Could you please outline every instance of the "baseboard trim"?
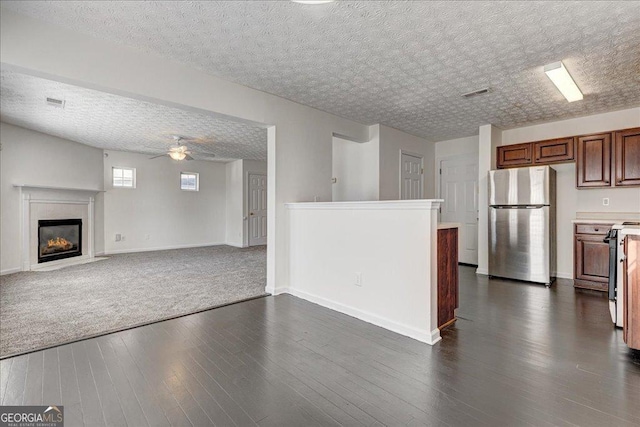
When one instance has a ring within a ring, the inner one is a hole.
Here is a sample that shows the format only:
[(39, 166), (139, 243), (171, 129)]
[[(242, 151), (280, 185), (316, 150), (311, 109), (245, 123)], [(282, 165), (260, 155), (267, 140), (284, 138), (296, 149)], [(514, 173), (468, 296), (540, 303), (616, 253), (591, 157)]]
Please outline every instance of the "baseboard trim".
[(274, 296), (277, 295), (289, 293), (289, 288), (285, 287), (266, 287), (264, 291)]
[(437, 328), (429, 332), (412, 327), (363, 310), (358, 309), (338, 302), (303, 291), (292, 288), (276, 288), (276, 293), (279, 290), (284, 290), (284, 292), (308, 301), (359, 319), (364, 321), (425, 343), (433, 345), (441, 340), (440, 330)]
[(240, 245), (232, 243), (227, 242), (223, 244), (229, 246), (230, 246), (238, 248), (246, 248), (247, 246)]
[[(564, 279), (568, 279), (573, 280), (573, 274), (571, 273), (557, 272), (552, 277)], [(477, 270), (476, 268), (476, 274), (483, 275), (488, 275), (488, 270), (486, 269), (482, 269), (478, 268)]]
[(0, 270), (0, 275), (6, 275), (20, 272), (23, 270), (19, 267), (15, 268), (7, 269), (4, 270)]
[(128, 249), (109, 251), (105, 251), (104, 256), (130, 253), (149, 252), (169, 250), (195, 248), (201, 247), (220, 246), (227, 244), (223, 242), (213, 242), (211, 243), (198, 244), (182, 245), (168, 246), (149, 248), (140, 248)]

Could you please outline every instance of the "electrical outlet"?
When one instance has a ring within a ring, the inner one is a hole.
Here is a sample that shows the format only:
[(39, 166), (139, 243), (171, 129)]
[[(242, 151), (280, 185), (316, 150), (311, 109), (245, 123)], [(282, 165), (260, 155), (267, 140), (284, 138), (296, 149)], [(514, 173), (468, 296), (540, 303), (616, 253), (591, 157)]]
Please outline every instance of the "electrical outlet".
[(609, 206), (610, 202), (610, 199), (608, 198), (603, 198), (602, 201), (603, 206)]
[(319, 196), (314, 196), (314, 202), (319, 202), (320, 198)]
[(121, 237), (122, 242), (123, 241), (125, 241), (125, 237), (123, 234)]
[(144, 239), (147, 240), (151, 239), (150, 238), (150, 234), (145, 234), (145, 235)]
[(362, 285), (362, 275), (360, 272), (356, 272), (355, 275), (355, 286), (361, 287)]
[(116, 234), (115, 237), (115, 241), (118, 242), (122, 240), (122, 238), (121, 234)]

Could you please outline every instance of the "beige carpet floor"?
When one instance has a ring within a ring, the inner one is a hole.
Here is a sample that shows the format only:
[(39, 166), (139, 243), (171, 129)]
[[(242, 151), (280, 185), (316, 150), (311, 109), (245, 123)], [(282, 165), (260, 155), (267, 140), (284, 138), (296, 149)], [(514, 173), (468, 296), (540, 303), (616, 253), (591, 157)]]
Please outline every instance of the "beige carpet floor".
[(0, 277), (0, 358), (155, 321), (191, 313), (213, 307), (265, 295), (266, 273), (266, 250), (264, 246), (241, 249), (227, 246), (207, 247), (127, 254), (110, 256), (107, 260), (45, 272), (21, 272)]

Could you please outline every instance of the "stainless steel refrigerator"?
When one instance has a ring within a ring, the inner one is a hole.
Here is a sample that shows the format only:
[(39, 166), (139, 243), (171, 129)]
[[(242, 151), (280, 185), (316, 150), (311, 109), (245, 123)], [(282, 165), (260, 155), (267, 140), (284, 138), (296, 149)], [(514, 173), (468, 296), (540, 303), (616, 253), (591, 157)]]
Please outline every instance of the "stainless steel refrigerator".
[(547, 166), (495, 170), (489, 171), (489, 275), (493, 276), (540, 283), (550, 286), (556, 274), (556, 261), (555, 200), (556, 191), (555, 170)]

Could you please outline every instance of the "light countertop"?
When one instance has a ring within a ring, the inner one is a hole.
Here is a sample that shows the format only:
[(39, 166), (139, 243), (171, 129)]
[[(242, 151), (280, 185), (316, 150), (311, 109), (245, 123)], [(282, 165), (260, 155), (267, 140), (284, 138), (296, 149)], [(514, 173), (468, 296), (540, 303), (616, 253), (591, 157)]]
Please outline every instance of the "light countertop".
[(574, 219), (570, 221), (574, 224), (620, 224), (626, 220), (613, 219), (609, 220), (603, 219)]
[(460, 224), (458, 223), (438, 223), (437, 228), (438, 229), (443, 229), (460, 228)]
[(572, 223), (583, 223), (606, 224), (620, 224), (623, 222), (636, 221), (640, 221), (640, 212), (577, 212), (575, 219), (572, 220)]
[(640, 226), (628, 226), (630, 227), (625, 227), (621, 232), (622, 235), (636, 235), (640, 236)]

